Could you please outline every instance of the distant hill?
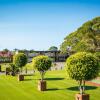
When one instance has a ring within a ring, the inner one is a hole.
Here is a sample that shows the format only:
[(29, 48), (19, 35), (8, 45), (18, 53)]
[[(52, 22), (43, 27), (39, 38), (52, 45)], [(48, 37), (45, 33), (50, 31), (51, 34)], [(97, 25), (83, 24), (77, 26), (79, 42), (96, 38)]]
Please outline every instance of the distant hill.
[(64, 53), (68, 51), (70, 47), (70, 50), (74, 52), (83, 51), (87, 51), (91, 52), (100, 51), (100, 17), (97, 17), (93, 19), (89, 21), (88, 21), (85, 23), (74, 32), (71, 33), (67, 36), (66, 36), (63, 42), (60, 47), (61, 51)]

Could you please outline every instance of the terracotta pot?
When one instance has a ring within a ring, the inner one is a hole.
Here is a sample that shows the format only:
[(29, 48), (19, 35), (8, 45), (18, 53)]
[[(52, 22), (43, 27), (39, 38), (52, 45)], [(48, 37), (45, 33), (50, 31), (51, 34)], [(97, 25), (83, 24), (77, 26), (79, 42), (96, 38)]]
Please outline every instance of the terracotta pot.
[(41, 79), (38, 83), (38, 90), (41, 91), (45, 91), (46, 89), (46, 81), (43, 80), (42, 82)]
[(24, 75), (18, 75), (18, 81), (23, 81), (24, 79)]
[(75, 96), (76, 100), (89, 100), (89, 94), (76, 94)]

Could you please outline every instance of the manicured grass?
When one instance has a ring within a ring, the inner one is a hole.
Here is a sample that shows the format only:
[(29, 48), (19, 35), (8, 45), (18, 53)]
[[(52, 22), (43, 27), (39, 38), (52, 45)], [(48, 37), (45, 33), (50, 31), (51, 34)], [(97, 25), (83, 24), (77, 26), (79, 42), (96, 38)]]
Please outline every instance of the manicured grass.
[[(68, 79), (66, 73), (67, 72), (63, 70), (61, 71), (49, 71), (47, 72), (45, 77), (47, 81), (47, 91), (41, 92), (37, 90), (37, 85), (39, 77), (40, 79), (39, 73), (37, 73), (33, 76), (25, 76), (25, 80), (21, 82), (19, 82), (17, 81), (17, 77), (14, 77), (2, 75), (0, 77), (0, 100), (75, 100), (75, 98), (74, 98), (76, 93), (78, 93), (77, 82), (73, 80)], [(100, 87), (88, 86), (86, 87), (87, 89), (86, 93), (89, 93), (90, 95), (90, 100), (100, 100)]]

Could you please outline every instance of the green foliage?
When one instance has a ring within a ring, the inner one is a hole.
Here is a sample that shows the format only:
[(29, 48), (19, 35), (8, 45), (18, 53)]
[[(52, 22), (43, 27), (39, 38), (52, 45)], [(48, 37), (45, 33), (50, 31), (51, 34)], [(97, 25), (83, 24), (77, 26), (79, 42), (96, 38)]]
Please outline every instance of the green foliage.
[(23, 53), (17, 53), (19, 54), (15, 54), (13, 58), (13, 64), (17, 67), (18, 67), (22, 68), (27, 62), (27, 56)]
[(7, 52), (10, 51), (6, 48), (2, 50), (5, 52)]
[(48, 49), (51, 51), (57, 51), (59, 49), (55, 46), (52, 46)]
[(41, 76), (41, 80), (45, 79), (44, 78), (44, 76), (47, 70), (52, 66), (52, 62), (50, 58), (47, 56), (40, 55), (42, 56), (38, 56), (34, 58), (33, 57), (32, 63), (33, 61), (33, 67), (39, 71)]
[(92, 19), (94, 20), (88, 21), (85, 23), (74, 32), (70, 34), (67, 36), (66, 37), (64, 40), (65, 41), (61, 44), (60, 48), (62, 52), (67, 52), (66, 48), (68, 47), (66, 46), (71, 46), (72, 50), (72, 51), (77, 52), (79, 51), (84, 52), (82, 51), (94, 52), (98, 50), (99, 47), (100, 49), (100, 17), (95, 17), (97, 18)]
[(34, 68), (32, 63), (27, 63), (24, 67), (25, 70), (27, 67), (27, 70), (33, 70)]
[(100, 52), (95, 52), (94, 54), (97, 58), (100, 62)]
[(97, 58), (97, 59), (99, 62), (99, 67), (100, 65), (100, 52), (95, 52), (94, 54)]
[(9, 70), (14, 70), (16, 67), (13, 63), (9, 63), (5, 65), (11, 69)]
[(44, 71), (48, 70), (51, 66), (52, 63), (49, 57), (47, 56), (41, 56), (43, 55), (35, 57), (34, 57), (32, 61), (33, 63), (34, 68), (35, 68), (39, 71)]
[(94, 78), (98, 75), (99, 70), (99, 66), (98, 61), (96, 58), (97, 57), (95, 57), (90, 53), (82, 52), (78, 52), (80, 53), (77, 53), (69, 57), (66, 62), (66, 66), (69, 77), (73, 78), (71, 79), (80, 80), (90, 80)]
[(67, 59), (65, 67), (66, 65), (67, 69), (67, 72), (70, 78), (77, 80), (79, 84), (80, 94), (84, 94), (85, 92), (85, 82), (86, 80), (90, 80), (96, 78), (98, 76), (99, 72), (99, 63), (95, 56), (91, 53), (84, 52), (81, 52), (77, 53), (71, 56)]
[(18, 68), (19, 67), (16, 67), (13, 63), (9, 63), (5, 66), (7, 66), (7, 68), (9, 68), (11, 73), (13, 76), (19, 71)]

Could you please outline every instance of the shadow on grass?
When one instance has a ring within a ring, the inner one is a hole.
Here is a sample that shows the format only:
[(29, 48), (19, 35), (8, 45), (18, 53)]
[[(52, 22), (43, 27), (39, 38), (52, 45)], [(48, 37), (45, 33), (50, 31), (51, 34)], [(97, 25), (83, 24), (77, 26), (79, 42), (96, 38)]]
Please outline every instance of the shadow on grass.
[(53, 91), (60, 90), (56, 88), (52, 88), (50, 89), (45, 90), (48, 91)]
[[(85, 86), (85, 90), (92, 90), (98, 88), (95, 86)], [(80, 89), (78, 88), (80, 87), (77, 86), (73, 87), (67, 88), (68, 90), (77, 91)]]
[(49, 81), (56, 80), (64, 80), (64, 78), (45, 78), (45, 80), (51, 80)]

